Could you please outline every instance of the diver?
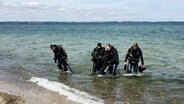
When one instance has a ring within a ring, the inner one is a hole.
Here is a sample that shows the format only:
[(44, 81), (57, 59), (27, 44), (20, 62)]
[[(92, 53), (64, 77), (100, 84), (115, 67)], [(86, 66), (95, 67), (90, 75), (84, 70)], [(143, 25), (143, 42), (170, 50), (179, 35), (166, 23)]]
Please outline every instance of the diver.
[(100, 73), (99, 72), (103, 65), (104, 61), (103, 56), (104, 58), (105, 52), (105, 48), (101, 46), (103, 45), (101, 43), (97, 43), (97, 45), (93, 50), (91, 54), (92, 58), (93, 65), (93, 69), (91, 75), (95, 74), (96, 72)]
[[(124, 69), (127, 73), (131, 73), (132, 67), (135, 74), (136, 73), (137, 75), (138, 71), (142, 73), (146, 68), (144, 65), (144, 61), (142, 51), (139, 46), (138, 43), (134, 43), (133, 46), (132, 46), (129, 48), (125, 58), (124, 63), (125, 67), (124, 65)], [(141, 64), (139, 67), (138, 64), (141, 59)]]
[(67, 62), (67, 55), (65, 51), (61, 45), (51, 44), (50, 47), (53, 51), (54, 55), (54, 59), (53, 57), (55, 63), (57, 63), (57, 65), (60, 71), (63, 71), (68, 72), (66, 71), (70, 72), (68, 71), (72, 72), (72, 71), (68, 63)]
[(115, 47), (110, 44), (107, 44), (106, 48), (106, 52), (104, 57), (105, 61), (102, 68), (100, 72), (101, 75), (103, 75), (107, 74), (108, 71), (108, 75), (109, 74), (113, 76), (116, 76), (116, 70), (119, 64), (119, 57), (118, 52)]

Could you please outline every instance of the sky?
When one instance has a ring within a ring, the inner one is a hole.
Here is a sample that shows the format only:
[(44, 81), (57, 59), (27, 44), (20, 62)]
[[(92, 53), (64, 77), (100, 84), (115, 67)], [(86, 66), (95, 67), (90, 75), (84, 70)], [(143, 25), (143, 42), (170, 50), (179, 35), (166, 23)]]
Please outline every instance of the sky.
[(59, 21), (63, 22), (67, 21), (74, 22), (80, 22), (103, 21), (184, 21), (184, 0), (0, 0), (0, 21)]

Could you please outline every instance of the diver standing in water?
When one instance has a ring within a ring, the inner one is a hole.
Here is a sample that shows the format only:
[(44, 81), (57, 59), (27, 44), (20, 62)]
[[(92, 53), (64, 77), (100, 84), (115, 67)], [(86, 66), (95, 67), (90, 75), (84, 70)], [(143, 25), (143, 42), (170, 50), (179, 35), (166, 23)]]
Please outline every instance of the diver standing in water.
[(51, 44), (50, 47), (54, 54), (54, 62), (58, 64), (57, 65), (60, 71), (61, 71), (70, 72), (68, 71), (72, 72), (71, 68), (70, 68), (68, 63), (67, 62), (67, 55), (65, 51), (61, 45)]
[[(136, 73), (137, 75), (138, 71), (142, 73), (146, 68), (144, 65), (144, 61), (142, 51), (139, 47), (138, 43), (134, 43), (133, 46), (132, 46), (129, 48), (124, 61), (125, 63), (124, 69), (127, 73), (131, 73), (132, 67), (134, 71), (134, 73)], [(139, 67), (138, 65), (140, 59), (141, 60), (141, 64)]]
[(103, 60), (105, 53), (105, 48), (101, 46), (103, 45), (101, 43), (97, 43), (97, 45), (93, 50), (91, 54), (92, 58), (93, 65), (93, 69), (91, 75), (96, 74), (96, 72), (99, 72), (103, 65), (104, 61), (104, 58)]
[(109, 72), (110, 73), (107, 73), (113, 76), (116, 76), (116, 70), (119, 64), (119, 57), (118, 52), (115, 47), (110, 44), (107, 44), (106, 49), (105, 58), (104, 56), (105, 61), (102, 68), (100, 72), (101, 75), (105, 75), (107, 72), (108, 70)]

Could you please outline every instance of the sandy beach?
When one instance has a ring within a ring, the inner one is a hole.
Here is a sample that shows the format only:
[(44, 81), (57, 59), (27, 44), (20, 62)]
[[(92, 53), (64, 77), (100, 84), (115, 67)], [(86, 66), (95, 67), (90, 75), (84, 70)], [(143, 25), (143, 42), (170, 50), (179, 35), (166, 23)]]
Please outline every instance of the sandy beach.
[(9, 94), (6, 92), (7, 93), (3, 92), (0, 92), (0, 104), (24, 104), (24, 100), (19, 96), (14, 96), (16, 95)]
[(41, 87), (39, 87), (35, 84), (22, 79), (22, 78), (15, 75), (11, 75), (11, 73), (8, 73), (9, 76), (5, 77), (6, 76), (2, 75), (6, 73), (7, 76), (7, 72), (2, 72), (2, 70), (1, 69), (0, 80), (0, 103), (3, 104), (77, 104), (77, 103), (67, 100), (67, 97), (60, 95), (57, 93), (50, 91), (47, 90)]

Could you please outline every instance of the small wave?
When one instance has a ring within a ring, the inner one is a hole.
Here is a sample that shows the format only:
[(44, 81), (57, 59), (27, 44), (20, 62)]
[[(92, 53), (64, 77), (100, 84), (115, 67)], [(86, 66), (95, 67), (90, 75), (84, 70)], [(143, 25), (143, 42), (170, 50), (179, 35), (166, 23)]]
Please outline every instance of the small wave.
[(47, 89), (55, 92), (59, 92), (59, 94), (67, 96), (68, 99), (74, 101), (78, 103), (85, 104), (102, 104), (104, 103), (102, 99), (96, 97), (89, 94), (88, 93), (77, 90), (78, 89), (71, 88), (68, 86), (61, 83), (59, 83), (55, 81), (50, 81), (46, 79), (43, 78), (33, 77), (28, 81), (32, 82), (37, 83), (37, 85), (41, 86)]

